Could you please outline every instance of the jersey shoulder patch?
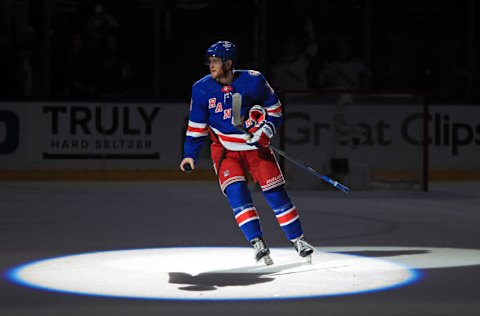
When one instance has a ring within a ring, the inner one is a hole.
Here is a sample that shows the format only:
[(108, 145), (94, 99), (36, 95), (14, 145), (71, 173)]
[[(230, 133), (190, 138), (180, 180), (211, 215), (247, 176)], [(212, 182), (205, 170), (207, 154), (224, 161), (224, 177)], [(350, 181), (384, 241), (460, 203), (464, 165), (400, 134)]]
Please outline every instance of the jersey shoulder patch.
[(251, 76), (255, 76), (255, 77), (260, 75), (261, 73), (259, 71), (253, 70), (248, 70), (248, 74)]

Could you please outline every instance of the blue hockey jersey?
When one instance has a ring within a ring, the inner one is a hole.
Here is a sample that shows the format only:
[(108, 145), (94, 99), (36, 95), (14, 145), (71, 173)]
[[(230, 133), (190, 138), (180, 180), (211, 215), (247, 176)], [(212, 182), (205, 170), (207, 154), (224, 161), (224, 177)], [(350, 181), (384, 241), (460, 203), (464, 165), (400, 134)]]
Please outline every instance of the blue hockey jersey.
[[(234, 70), (234, 80), (231, 85), (226, 86), (219, 83), (209, 75), (205, 76), (194, 84), (192, 88), (192, 95), (189, 118), (184, 147), (184, 157), (197, 159), (203, 144), (210, 130), (226, 149), (238, 151), (256, 150), (256, 146), (248, 145), (245, 140), (246, 135), (235, 128), (232, 123), (232, 95), (239, 92), (242, 96), (242, 118), (248, 118), (249, 109), (254, 105), (262, 105), (267, 111), (267, 118), (276, 128), (282, 123), (282, 107), (277, 95), (260, 72), (252, 70)], [(244, 126), (248, 129), (253, 124), (247, 119)]]

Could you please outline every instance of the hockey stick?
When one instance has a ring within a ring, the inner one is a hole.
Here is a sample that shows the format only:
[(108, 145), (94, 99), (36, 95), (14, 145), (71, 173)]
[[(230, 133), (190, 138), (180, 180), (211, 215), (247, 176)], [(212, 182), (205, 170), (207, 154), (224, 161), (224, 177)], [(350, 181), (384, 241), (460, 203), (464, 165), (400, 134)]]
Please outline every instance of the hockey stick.
[[(334, 187), (344, 192), (345, 193), (349, 193), (350, 189), (342, 184), (326, 176), (321, 174), (317, 171), (311, 167), (307, 165), (302, 161), (289, 155), (288, 154), (272, 145), (268, 145), (269, 148), (276, 153), (282, 156), (299, 167), (312, 174), (320, 178)], [(242, 96), (238, 93), (233, 94), (232, 109), (232, 122), (234, 127), (248, 135), (248, 137), (253, 136), (243, 126), (241, 116)]]

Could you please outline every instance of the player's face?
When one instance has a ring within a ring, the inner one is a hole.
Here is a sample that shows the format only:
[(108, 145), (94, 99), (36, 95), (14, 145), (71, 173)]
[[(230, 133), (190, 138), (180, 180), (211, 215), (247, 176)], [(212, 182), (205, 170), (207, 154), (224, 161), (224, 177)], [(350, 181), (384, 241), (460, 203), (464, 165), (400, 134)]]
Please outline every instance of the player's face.
[(223, 77), (225, 74), (224, 64), (221, 58), (215, 57), (209, 57), (208, 60), (208, 64), (211, 75), (213, 79), (217, 79)]

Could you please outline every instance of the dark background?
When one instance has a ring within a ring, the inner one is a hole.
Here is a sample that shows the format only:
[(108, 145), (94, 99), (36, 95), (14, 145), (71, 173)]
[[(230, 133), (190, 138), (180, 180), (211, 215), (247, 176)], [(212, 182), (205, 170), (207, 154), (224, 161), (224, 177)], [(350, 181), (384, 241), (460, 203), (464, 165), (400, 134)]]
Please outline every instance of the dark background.
[[(434, 103), (455, 104), (474, 104), (480, 102), (479, 83), (479, 32), (475, 31), (480, 5), (473, 0), (438, 1), (328, 0), (285, 1), (261, 0), (233, 0), (227, 1), (205, 0), (0, 0), (0, 98), (4, 100), (96, 100), (189, 101), (191, 85), (208, 71), (204, 64), (205, 50), (216, 40), (232, 40), (239, 46), (241, 57), (240, 68), (253, 68), (261, 71), (269, 80), (274, 67), (288, 43), (293, 42), (301, 52), (314, 42), (319, 51), (308, 66), (309, 88), (318, 89), (328, 88), (316, 80), (321, 64), (335, 58), (334, 46), (338, 39), (348, 39), (353, 49), (353, 54), (365, 62), (371, 72), (371, 79), (367, 88), (373, 90), (418, 91), (427, 92)], [(308, 33), (306, 25), (312, 25)]]

